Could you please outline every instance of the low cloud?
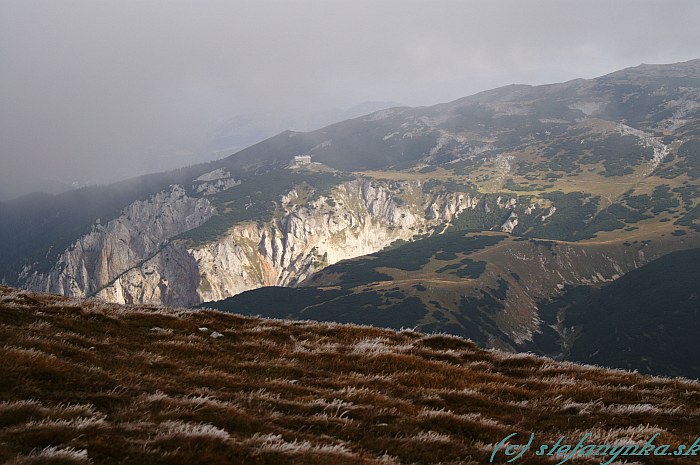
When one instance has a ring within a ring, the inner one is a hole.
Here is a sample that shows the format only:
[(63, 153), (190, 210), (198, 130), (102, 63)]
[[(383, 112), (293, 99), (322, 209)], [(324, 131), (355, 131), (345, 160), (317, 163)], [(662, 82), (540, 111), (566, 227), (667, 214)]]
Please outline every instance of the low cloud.
[(0, 0), (0, 185), (19, 180), (46, 179), (64, 182), (104, 182), (207, 158), (202, 148), (221, 121), (243, 114), (288, 115), (338, 107), (347, 107), (366, 101), (396, 101), (411, 105), (426, 105), (454, 99), (479, 91), (515, 82), (535, 84), (594, 76), (641, 63), (677, 62), (700, 57), (700, 8), (695, 1), (585, 1), (408, 1), (404, 0), (300, 1), (62, 1)]

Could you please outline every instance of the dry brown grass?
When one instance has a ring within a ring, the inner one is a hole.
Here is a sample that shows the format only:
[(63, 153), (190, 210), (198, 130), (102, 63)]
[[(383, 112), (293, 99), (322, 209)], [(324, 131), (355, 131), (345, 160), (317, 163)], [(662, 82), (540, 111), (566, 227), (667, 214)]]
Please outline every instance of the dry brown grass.
[[(576, 441), (589, 430), (601, 441), (629, 440), (643, 441), (660, 431), (659, 440), (670, 444), (692, 443), (700, 432), (700, 383), (679, 379), (665, 379), (553, 361), (539, 357), (481, 350), (469, 341), (454, 337), (356, 326), (257, 319), (209, 311), (193, 311), (118, 306), (22, 292), (0, 287), (0, 462), (15, 464), (312, 464), (487, 463), (494, 444), (511, 432), (536, 433), (538, 441), (554, 442), (563, 435)], [(697, 457), (656, 458), (643, 463), (696, 464)], [(526, 455), (518, 464), (549, 463)], [(580, 459), (569, 463), (597, 463)]]

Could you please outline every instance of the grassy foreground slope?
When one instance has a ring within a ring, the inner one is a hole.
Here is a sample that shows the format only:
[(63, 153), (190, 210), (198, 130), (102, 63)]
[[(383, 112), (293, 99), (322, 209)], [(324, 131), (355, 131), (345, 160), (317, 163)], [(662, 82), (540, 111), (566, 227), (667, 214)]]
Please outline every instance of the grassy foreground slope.
[[(575, 444), (587, 430), (592, 433), (591, 442), (610, 443), (621, 441), (642, 443), (658, 432), (657, 443), (690, 444), (697, 438), (700, 421), (700, 383), (683, 379), (667, 379), (559, 362), (526, 354), (515, 355), (480, 349), (473, 343), (459, 337), (302, 321), (264, 320), (217, 312), (118, 306), (17, 291), (0, 286), (0, 330), (2, 373), (0, 380), (0, 462), (14, 464), (88, 463), (111, 464), (389, 464), (429, 463), (487, 464), (494, 445), (511, 433), (536, 433), (536, 443), (554, 443), (562, 435)], [(649, 457), (649, 464), (696, 464), (697, 457), (685, 457)], [(526, 454), (518, 463), (527, 464), (557, 463), (562, 457), (545, 459)], [(601, 463), (580, 457), (567, 463)], [(505, 458), (498, 453), (494, 463), (504, 463)]]

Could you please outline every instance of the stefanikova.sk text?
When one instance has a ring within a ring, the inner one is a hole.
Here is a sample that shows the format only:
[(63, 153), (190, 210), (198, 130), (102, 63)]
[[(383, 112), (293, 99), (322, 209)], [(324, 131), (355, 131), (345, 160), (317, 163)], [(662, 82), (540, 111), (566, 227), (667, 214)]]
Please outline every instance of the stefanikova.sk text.
[(533, 446), (535, 434), (530, 434), (526, 443), (514, 443), (519, 433), (512, 433), (504, 438), (495, 446), (490, 458), (491, 463), (501, 454), (507, 458), (507, 462), (514, 462), (528, 452), (537, 456), (543, 456), (561, 458), (557, 465), (563, 464), (573, 457), (586, 457), (609, 458), (601, 465), (609, 465), (620, 457), (663, 456), (695, 456), (700, 454), (700, 437), (698, 437), (692, 445), (680, 445), (673, 447), (667, 444), (655, 444), (654, 442), (660, 433), (656, 433), (643, 444), (599, 444), (586, 442), (593, 434), (587, 433), (575, 444), (567, 443), (564, 437), (559, 438), (556, 443)]

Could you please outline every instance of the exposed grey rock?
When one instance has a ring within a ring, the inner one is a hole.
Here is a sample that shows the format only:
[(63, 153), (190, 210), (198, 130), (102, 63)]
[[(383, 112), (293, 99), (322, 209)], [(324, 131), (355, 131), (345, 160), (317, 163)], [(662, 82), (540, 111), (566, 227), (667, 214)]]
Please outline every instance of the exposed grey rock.
[[(303, 206), (298, 203), (299, 193), (294, 189), (280, 199), (280, 216), (267, 223), (248, 222), (235, 225), (222, 237), (195, 247), (171, 238), (178, 234), (201, 225), (212, 216), (214, 209), (206, 198), (189, 198), (179, 185), (144, 202), (136, 202), (125, 209), (121, 216), (105, 225), (98, 225), (62, 254), (57, 264), (48, 274), (33, 273), (28, 280), (29, 288), (75, 296), (94, 295), (109, 302), (158, 304), (188, 306), (207, 301), (220, 300), (248, 290), (268, 285), (294, 286), (324, 267), (342, 260), (376, 252), (398, 240), (409, 240), (420, 234), (440, 232), (439, 226), (446, 225), (465, 210), (476, 208), (480, 201), (466, 193), (453, 192), (425, 193), (419, 181), (404, 181), (392, 186), (362, 178), (341, 184), (333, 190), (331, 203), (325, 196)], [(499, 208), (513, 208), (514, 202), (499, 199)], [(399, 195), (409, 198), (410, 202), (397, 200)]]
[(294, 189), (280, 199), (285, 212), (279, 220), (264, 224), (245, 223), (234, 226), (225, 236), (215, 241), (188, 250), (181, 244), (170, 244), (141, 266), (130, 270), (99, 293), (99, 297), (114, 302), (146, 302), (173, 305), (192, 305), (203, 301), (220, 300), (250, 289), (268, 285), (293, 286), (329, 264), (378, 251), (399, 239), (407, 240), (451, 220), (467, 208), (474, 208), (479, 201), (464, 193), (447, 193), (436, 195), (423, 193), (418, 182), (401, 184), (401, 190), (423, 200), (418, 204), (406, 204), (398, 202), (393, 191), (383, 184), (374, 185), (369, 180), (361, 179), (342, 184), (333, 191), (333, 207), (324, 196), (307, 205), (298, 205), (291, 202), (299, 197)]
[(207, 199), (188, 197), (182, 187), (175, 185), (168, 191), (161, 192), (145, 201), (137, 201), (126, 207), (120, 216), (104, 225), (98, 224), (94, 225), (93, 230), (79, 239), (60, 256), (55, 266), (47, 273), (37, 273), (29, 269), (25, 270), (26, 288), (32, 290), (55, 293), (78, 297), (91, 295), (110, 283), (131, 268), (137, 266), (149, 257), (155, 254), (167, 244), (167, 239), (202, 224), (212, 216), (214, 208)]

